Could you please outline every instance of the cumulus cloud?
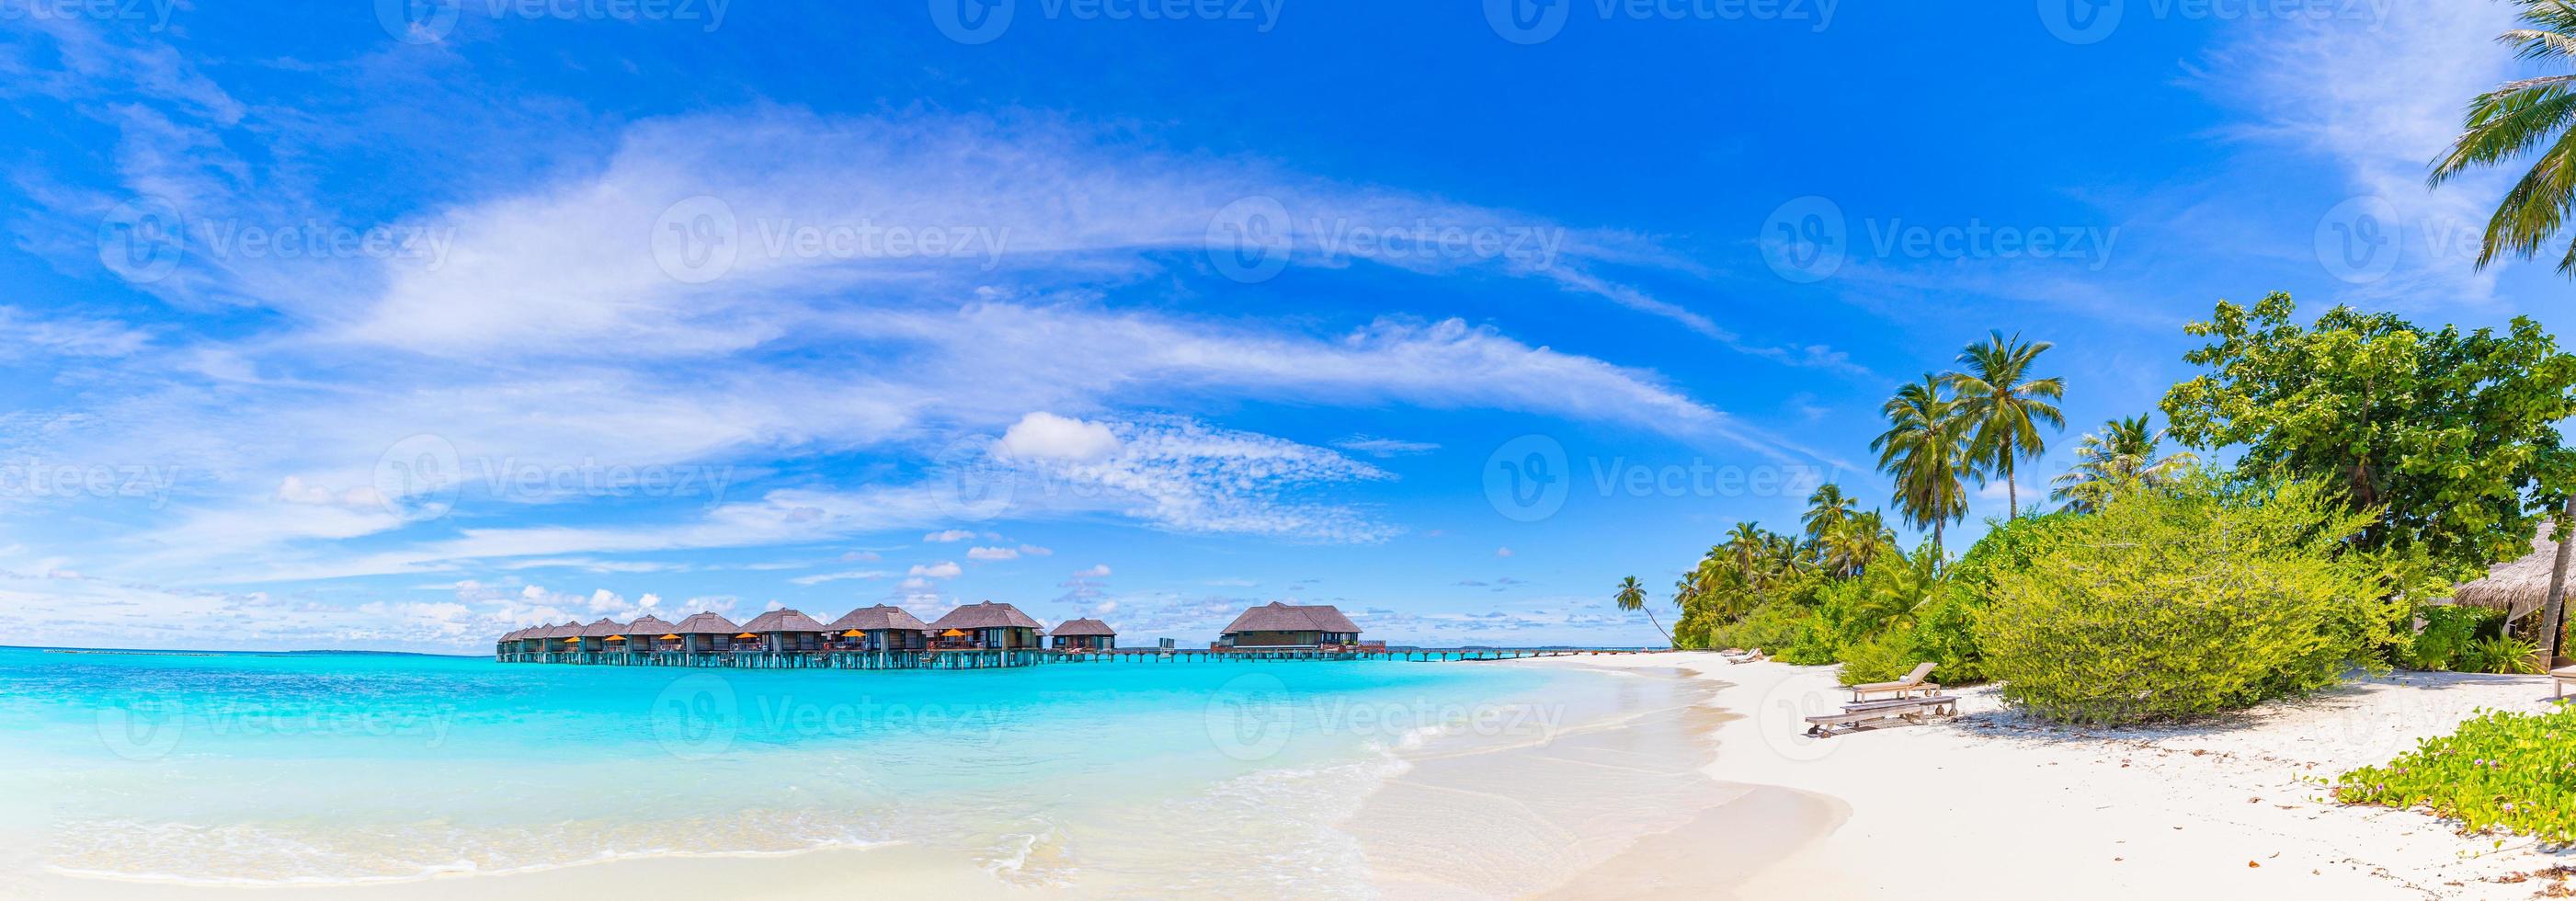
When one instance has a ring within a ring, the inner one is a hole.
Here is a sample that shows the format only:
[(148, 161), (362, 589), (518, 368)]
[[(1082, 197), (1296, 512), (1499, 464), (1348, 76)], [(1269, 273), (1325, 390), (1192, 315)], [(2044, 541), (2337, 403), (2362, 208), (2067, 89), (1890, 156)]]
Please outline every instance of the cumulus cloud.
[(1044, 412), (1031, 412), (1009, 427), (1000, 440), (999, 451), (1012, 459), (1032, 461), (1060, 461), (1083, 462), (1099, 460), (1116, 452), (1119, 446), (1118, 437), (1104, 424), (1063, 417)]
[(970, 547), (965, 556), (971, 561), (998, 561), (1016, 559), (1021, 555), (1017, 549), (1005, 547)]
[(942, 561), (931, 564), (916, 564), (910, 567), (908, 575), (913, 577), (943, 579), (956, 577), (962, 574), (962, 568), (954, 561)]

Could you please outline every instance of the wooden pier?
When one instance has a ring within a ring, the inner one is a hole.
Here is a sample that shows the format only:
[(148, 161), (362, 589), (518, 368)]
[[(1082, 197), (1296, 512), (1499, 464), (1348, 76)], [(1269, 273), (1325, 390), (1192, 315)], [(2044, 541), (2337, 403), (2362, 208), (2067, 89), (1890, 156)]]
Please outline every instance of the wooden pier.
[(1055, 664), (1168, 663), (1374, 660), (1378, 661), (1457, 662), (1588, 655), (1654, 653), (1644, 649), (1559, 649), (1282, 648), (1061, 650), (1028, 648), (1024, 649), (948, 649), (888, 651), (815, 651), (793, 652), (741, 651), (507, 651), (496, 654), (496, 662), (587, 665), (757, 669), (929, 670), (965, 670), (1011, 668)]

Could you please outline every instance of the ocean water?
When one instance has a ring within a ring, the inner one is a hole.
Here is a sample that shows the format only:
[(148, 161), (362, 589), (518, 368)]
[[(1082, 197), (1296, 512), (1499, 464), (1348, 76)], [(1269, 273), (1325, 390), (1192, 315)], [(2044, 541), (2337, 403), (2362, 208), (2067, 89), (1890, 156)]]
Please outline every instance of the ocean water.
[(651, 856), (784, 853), (896, 843), (956, 851), (1004, 884), (1084, 888), (1123, 884), (1184, 890), (1209, 877), (1208, 859), (1230, 862), (1210, 888), (1238, 893), (1269, 881), (1308, 895), (1365, 894), (1358, 841), (1335, 827), (1381, 782), (1403, 770), (1406, 746), (1464, 736), (1526, 742), (1619, 707), (1619, 679), (1581, 671), (1449, 662), (1106, 663), (973, 672), (745, 671), (517, 664), (422, 656), (73, 653), (0, 649), (0, 816), (34, 861), (58, 874), (216, 884), (360, 883), (525, 871)]

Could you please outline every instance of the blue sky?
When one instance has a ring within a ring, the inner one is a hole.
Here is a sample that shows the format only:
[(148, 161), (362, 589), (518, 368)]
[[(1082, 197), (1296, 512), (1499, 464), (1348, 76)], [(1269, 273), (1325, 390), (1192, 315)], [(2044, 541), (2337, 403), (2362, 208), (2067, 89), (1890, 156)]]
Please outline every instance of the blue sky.
[[(1341, 604), (1381, 638), (1431, 644), (1648, 643), (1654, 630), (1606, 604), (1622, 575), (1664, 587), (1739, 518), (1787, 529), (1816, 481), (1884, 499), (1867, 447), (1884, 397), (1994, 328), (2056, 343), (2044, 369), (2069, 380), (2068, 429), (2022, 480), (2029, 503), (2090, 426), (2147, 409), (2183, 376), (2184, 321), (2273, 290), (2477, 326), (2525, 313), (2555, 324), (2568, 286), (2543, 265), (2471, 266), (2493, 174), (2428, 191), (2422, 177), (2469, 95), (2518, 73), (2490, 40), (2510, 19), (2490, 3), (1955, 5), (1719, 2), (1488, 4), (930, 0), (818, 10), (770, 4), (444, 1), (239, 10), (159, 0), (89, 5), (0, 1), (0, 142), (8, 145), (0, 361), (13, 401), (0, 415), (0, 605), (32, 641), (113, 646), (467, 650), (533, 621), (792, 607), (826, 617), (888, 599), (930, 616), (961, 601), (1008, 600), (1049, 621), (1096, 614), (1135, 640), (1205, 641), (1241, 606), (1281, 599)], [(1999, 483), (1980, 492), (1959, 546), (2005, 505)]]

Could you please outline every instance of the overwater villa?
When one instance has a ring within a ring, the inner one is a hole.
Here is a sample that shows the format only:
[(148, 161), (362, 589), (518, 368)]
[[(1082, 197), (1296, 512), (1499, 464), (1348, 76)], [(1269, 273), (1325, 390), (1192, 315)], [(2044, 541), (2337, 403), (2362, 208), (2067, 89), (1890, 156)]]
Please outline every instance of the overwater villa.
[(1292, 605), (1281, 602), (1249, 608), (1226, 627), (1215, 647), (1233, 649), (1317, 648), (1360, 645), (1360, 627), (1332, 605)]
[(723, 616), (710, 612), (702, 612), (683, 619), (671, 632), (680, 636), (682, 651), (688, 653), (707, 653), (731, 649), (741, 628)]
[(1061, 622), (1050, 634), (1053, 647), (1058, 650), (1075, 651), (1090, 651), (1111, 650), (1116, 647), (1115, 632), (1110, 626), (1101, 620), (1088, 618), (1079, 618)]
[(980, 649), (995, 650), (1036, 649), (1041, 647), (1042, 624), (1010, 604), (987, 601), (955, 608), (929, 626), (932, 647), (940, 649)]
[(817, 651), (822, 649), (823, 624), (793, 608), (765, 612), (744, 625), (741, 632), (758, 636), (761, 650), (774, 653)]
[(626, 626), (622, 636), (625, 640), (619, 650), (630, 652), (675, 652), (681, 650), (682, 637), (676, 633), (677, 625), (648, 614), (639, 618)]
[(927, 649), (929, 626), (908, 611), (889, 605), (880, 604), (854, 610), (826, 626), (830, 649), (845, 651), (898, 651)]
[(625, 627), (609, 618), (604, 617), (582, 628), (575, 637), (575, 641), (567, 645), (567, 649), (591, 652), (598, 652), (618, 649), (609, 640), (619, 638)]

